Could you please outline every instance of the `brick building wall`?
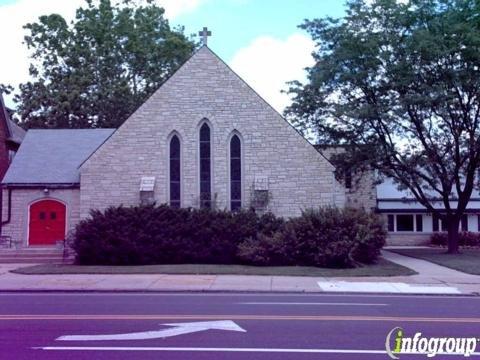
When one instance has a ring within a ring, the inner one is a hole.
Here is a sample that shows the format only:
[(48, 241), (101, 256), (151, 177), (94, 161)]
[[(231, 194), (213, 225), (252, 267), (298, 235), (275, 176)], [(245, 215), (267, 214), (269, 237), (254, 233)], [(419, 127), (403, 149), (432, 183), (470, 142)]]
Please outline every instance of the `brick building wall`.
[[(356, 172), (352, 168), (351, 179), (351, 187), (345, 189), (345, 205), (347, 206), (369, 210), (375, 209), (377, 205), (376, 198), (376, 188), (374, 171)], [(323, 154), (330, 160), (335, 155), (340, 154), (345, 151), (344, 148), (332, 146), (321, 149), (318, 147)]]
[[(58, 200), (66, 204), (66, 220), (67, 232), (73, 229), (80, 219), (80, 193), (79, 189), (50, 189), (47, 196), (42, 189), (12, 189), (11, 214), (11, 221), (7, 224), (3, 225), (2, 231), (2, 235), (11, 236), (14, 242), (22, 246), (27, 246), (28, 240), (29, 205), (37, 201), (49, 199)], [(2, 213), (5, 221), (8, 213), (8, 190), (3, 188), (3, 194)]]
[(387, 245), (394, 246), (421, 246), (430, 245), (430, 240), (432, 233), (395, 233), (389, 232), (387, 238)]
[(240, 134), (242, 142), (242, 206), (249, 207), (252, 197), (252, 188), (256, 177), (267, 177), (270, 195), (268, 209), (281, 216), (297, 216), (302, 209), (327, 205), (344, 206), (344, 188), (335, 180), (332, 165), (308, 143), (305, 139), (206, 47), (202, 47), (109, 138), (81, 167), (81, 217), (87, 216), (91, 208), (104, 209), (110, 205), (135, 205), (139, 203), (139, 187), (142, 176), (155, 176), (154, 198), (158, 204), (168, 202), (168, 173), (169, 139), (174, 131), (181, 139), (182, 206), (199, 206), (199, 129), (202, 119), (206, 118), (211, 128), (212, 174), (212, 193), (218, 208), (229, 208), (229, 140), (233, 132)]
[(0, 98), (0, 180), (3, 178), (8, 168), (10, 163), (9, 158), (9, 150), (7, 142), (8, 136), (7, 122), (8, 121), (6, 111), (3, 107), (3, 102)]

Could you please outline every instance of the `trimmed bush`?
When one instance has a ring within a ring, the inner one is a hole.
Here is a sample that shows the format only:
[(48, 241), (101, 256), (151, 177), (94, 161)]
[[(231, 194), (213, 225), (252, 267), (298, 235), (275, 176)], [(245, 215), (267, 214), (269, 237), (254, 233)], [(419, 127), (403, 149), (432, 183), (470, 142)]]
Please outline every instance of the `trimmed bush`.
[(103, 211), (92, 211), (90, 218), (81, 221), (74, 230), (72, 247), (76, 253), (76, 261), (81, 264), (126, 265), (187, 263), (231, 264), (236, 263), (260, 265), (303, 265), (329, 267), (353, 267), (357, 262), (370, 263), (375, 261), (384, 242), (386, 234), (382, 223), (376, 215), (363, 211), (350, 209), (342, 210), (332, 208), (305, 211), (302, 216), (286, 221), (271, 214), (259, 216), (252, 211), (229, 212), (200, 209), (176, 209), (165, 205), (164, 206), (111, 207)]
[[(469, 232), (467, 231), (463, 231), (459, 233), (459, 246), (465, 246), (476, 247), (480, 246), (480, 233)], [(448, 232), (436, 232), (431, 235), (430, 241), (432, 245), (441, 246), (447, 246), (448, 242)]]
[(122, 207), (110, 207), (103, 212), (92, 210), (89, 218), (80, 222), (75, 229), (72, 247), (77, 255), (77, 263), (84, 264), (127, 265), (179, 263), (237, 263), (237, 248), (239, 243), (262, 232), (271, 233), (280, 227), (283, 221), (269, 214), (259, 217), (252, 211), (242, 211), (233, 213), (225, 211), (213, 211), (205, 209), (178, 209), (163, 205), (157, 206)]
[(373, 263), (377, 258), (385, 242), (386, 234), (382, 220), (377, 216), (363, 210), (349, 209), (324, 208), (317, 210), (308, 210), (303, 212), (302, 216), (288, 220), (282, 230), (276, 232), (272, 235), (260, 235), (258, 239), (250, 238), (239, 245), (239, 257), (246, 263), (257, 265), (294, 265), (328, 267), (351, 267), (359, 263)]

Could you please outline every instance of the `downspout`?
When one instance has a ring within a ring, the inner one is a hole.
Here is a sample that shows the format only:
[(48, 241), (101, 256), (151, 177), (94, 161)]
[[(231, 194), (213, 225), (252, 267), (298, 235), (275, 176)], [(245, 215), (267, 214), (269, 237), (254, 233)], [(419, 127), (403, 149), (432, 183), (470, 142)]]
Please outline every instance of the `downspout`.
[(332, 183), (331, 187), (332, 195), (332, 202), (334, 207), (337, 207), (336, 198), (336, 190), (337, 190), (335, 185), (335, 176), (333, 171), (331, 175)]
[[(8, 205), (7, 218), (6, 220), (1, 222), (1, 225), (3, 229), (3, 226), (10, 223), (11, 219), (11, 214), (12, 196), (12, 190), (10, 187), (8, 190)], [(2, 216), (3, 214), (3, 202), (2, 204)]]

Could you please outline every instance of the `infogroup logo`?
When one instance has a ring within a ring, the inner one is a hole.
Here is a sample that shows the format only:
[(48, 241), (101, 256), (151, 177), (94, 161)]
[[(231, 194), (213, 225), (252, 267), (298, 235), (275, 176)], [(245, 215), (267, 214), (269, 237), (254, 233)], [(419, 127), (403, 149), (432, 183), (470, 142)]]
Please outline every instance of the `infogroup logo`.
[(474, 337), (468, 338), (440, 337), (422, 337), (422, 332), (416, 332), (413, 337), (406, 337), (402, 328), (398, 327), (394, 327), (387, 335), (385, 344), (387, 353), (391, 359), (399, 359), (399, 355), (404, 354), (423, 354), (430, 358), (440, 355), (446, 354), (453, 355), (463, 355), (464, 357), (468, 357), (474, 353), (476, 348), (478, 339)]

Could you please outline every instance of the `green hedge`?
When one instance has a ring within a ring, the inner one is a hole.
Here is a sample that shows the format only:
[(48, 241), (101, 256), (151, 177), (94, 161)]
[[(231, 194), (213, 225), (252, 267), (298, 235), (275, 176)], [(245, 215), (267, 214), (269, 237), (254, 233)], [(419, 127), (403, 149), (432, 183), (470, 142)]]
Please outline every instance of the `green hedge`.
[(300, 217), (291, 219), (286, 223), (282, 230), (270, 235), (260, 234), (257, 239), (250, 238), (240, 244), (238, 256), (246, 263), (258, 265), (294, 265), (328, 267), (350, 267), (358, 263), (374, 263), (380, 253), (380, 249), (384, 246), (386, 235), (383, 222), (378, 216), (361, 210), (350, 209), (324, 208), (322, 209), (305, 211)]
[[(467, 231), (463, 231), (459, 233), (459, 246), (467, 246), (476, 247), (480, 246), (480, 233), (469, 232)], [(448, 232), (436, 232), (431, 235), (430, 241), (432, 245), (443, 246), (447, 246), (448, 242)]]
[(92, 211), (89, 218), (80, 222), (74, 231), (72, 247), (76, 253), (76, 262), (81, 264), (118, 265), (164, 264), (181, 263), (203, 263), (273, 265), (309, 265), (327, 267), (346, 267), (353, 266), (357, 263), (370, 263), (375, 261), (384, 242), (386, 234), (381, 220), (375, 215), (364, 211), (351, 209), (341, 210), (332, 208), (305, 211), (302, 216), (286, 221), (271, 214), (259, 216), (252, 211), (229, 212), (198, 209), (177, 209), (164, 205), (159, 206), (111, 207), (104, 211)]

